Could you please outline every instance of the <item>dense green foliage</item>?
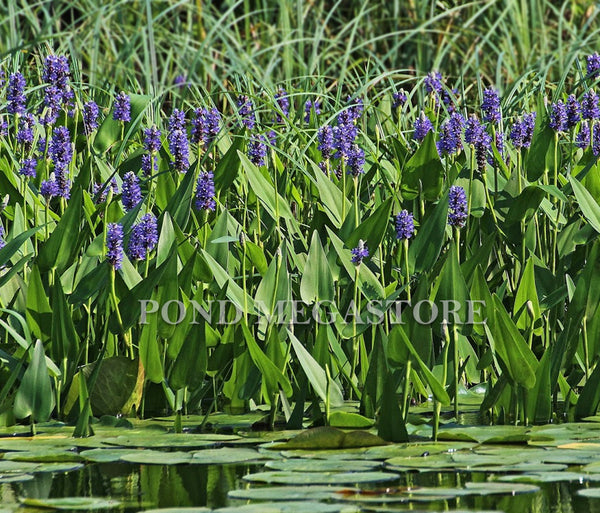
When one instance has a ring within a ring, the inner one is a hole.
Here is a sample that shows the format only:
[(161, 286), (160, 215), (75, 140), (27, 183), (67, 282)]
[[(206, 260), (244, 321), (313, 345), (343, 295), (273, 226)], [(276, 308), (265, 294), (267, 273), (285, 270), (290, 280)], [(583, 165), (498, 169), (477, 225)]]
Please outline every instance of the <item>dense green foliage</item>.
[[(289, 2), (250, 11), (248, 3), (126, 2), (96, 6), (82, 0), (31, 6), (9, 1), (0, 32), (2, 67), (7, 76), (19, 70), (27, 80), (27, 108), (37, 116), (30, 147), (19, 140), (23, 118), (10, 113), (10, 87), (1, 87), (0, 112), (7, 125), (0, 149), (0, 192), (7, 202), (0, 215), (7, 245), (0, 250), (1, 370), (0, 410), (6, 423), (28, 418), (35, 423), (53, 415), (74, 421), (77, 435), (88, 434), (90, 415), (136, 412), (246, 410), (258, 404), (270, 405), (272, 424), (280, 412), (289, 426), (300, 427), (305, 414), (316, 423), (330, 422), (330, 408), (349, 398), (360, 399), (360, 413), (377, 421), (380, 435), (395, 442), (406, 438), (410, 403), (432, 400), (436, 427), (441, 405), (455, 405), (465, 386), (484, 384), (483, 412), (499, 422), (538, 422), (563, 414), (580, 418), (596, 413), (599, 402), (598, 321), (600, 201), (597, 122), (578, 121), (568, 129), (551, 129), (551, 104), (572, 94), (581, 102), (597, 84), (597, 76), (586, 74), (585, 56), (593, 52), (597, 11), (576, 2), (488, 2), (454, 6), (340, 2), (331, 10), (323, 3)], [(481, 118), (482, 92), (492, 84), (500, 90), (502, 119), (485, 125), (486, 145), (470, 144), (461, 128), (459, 152), (438, 152), (436, 145), (453, 110)], [(170, 119), (177, 108), (193, 121), (198, 107), (218, 108), (224, 126), (215, 139), (191, 145), (189, 163), (178, 173)], [(481, 312), (467, 324), (464, 309), (446, 322), (418, 323), (419, 313), (407, 308), (401, 325), (393, 307), (379, 316), (370, 306), (387, 300), (432, 301), (442, 310), (443, 301), (481, 301)], [(135, 227), (145, 213), (158, 218), (158, 243), (145, 260), (124, 256), (122, 268), (110, 264), (111, 222), (122, 226), (126, 251)], [(73, 101), (62, 105), (53, 123), (42, 125), (48, 81), (41, 78), (47, 55), (67, 55), (71, 64)], [(41, 184), (57, 171), (54, 126), (69, 129), (71, 197), (44, 199)], [(323, 158), (318, 130), (324, 126), (352, 128), (352, 156)], [(291, 305), (279, 311), (276, 303), (293, 299), (311, 305), (327, 301), (326, 315), (337, 314), (333, 323), (292, 323)], [(143, 129), (155, 125), (163, 132), (156, 171), (140, 172), (146, 154)], [(469, 205), (465, 227), (448, 226), (451, 186), (464, 187)], [(216, 210), (195, 208), (198, 178), (214, 172)], [(397, 240), (393, 217), (404, 208), (415, 216), (417, 235), (405, 242)], [(132, 207), (124, 203), (123, 180), (130, 171), (141, 179), (143, 201)], [(188, 306), (179, 323), (168, 322), (161, 309), (141, 323), (142, 301), (154, 301), (175, 319), (175, 300)], [(527, 145), (516, 144), (511, 135), (524, 113), (538, 113)], [(92, 99), (101, 107), (100, 126), (85, 133), (83, 105)], [(131, 122), (115, 121), (117, 93), (131, 95)], [(247, 129), (238, 95), (246, 94), (256, 111), (257, 127)], [(222, 300), (227, 308), (194, 322), (192, 301), (206, 309)], [(445, 72), (438, 94), (428, 90), (424, 78), (435, 68)], [(413, 133), (415, 119), (431, 121), (434, 130), (418, 142)], [(253, 137), (269, 138), (263, 164), (253, 154)], [(36, 177), (19, 174), (25, 158), (37, 157)], [(371, 253), (358, 266), (353, 251), (363, 241)], [(590, 144), (575, 144), (587, 125), (592, 131)], [(393, 108), (394, 96), (404, 88), (407, 103)], [(279, 102), (282, 86), (291, 105), (287, 114)], [(176, 75), (185, 75), (184, 84), (174, 85)]]

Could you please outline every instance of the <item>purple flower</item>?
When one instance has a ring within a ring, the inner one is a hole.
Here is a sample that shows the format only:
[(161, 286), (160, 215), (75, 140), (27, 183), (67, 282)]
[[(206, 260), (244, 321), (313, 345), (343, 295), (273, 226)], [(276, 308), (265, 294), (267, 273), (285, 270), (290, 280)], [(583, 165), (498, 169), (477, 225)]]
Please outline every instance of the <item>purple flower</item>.
[(126, 122), (131, 122), (131, 112), (130, 97), (124, 92), (120, 92), (116, 97), (114, 102), (113, 113), (113, 119), (117, 121)]
[(347, 174), (351, 175), (354, 177), (358, 177), (359, 175), (364, 173), (364, 169), (365, 159), (364, 152), (358, 145), (354, 144), (348, 156), (347, 163)]
[(186, 121), (185, 114), (182, 110), (174, 109), (168, 121), (168, 132), (182, 131), (186, 130)]
[(587, 78), (595, 77), (600, 71), (600, 56), (597, 52), (587, 56)]
[(360, 118), (364, 110), (364, 103), (362, 99), (358, 98), (353, 99), (348, 95), (347, 102), (348, 106), (347, 110), (350, 120), (353, 122)]
[(433, 93), (437, 97), (441, 94), (443, 89), (442, 76), (440, 72), (431, 72), (424, 78), (425, 89), (427, 93)]
[(276, 123), (282, 123), (283, 121), (282, 115), (287, 118), (289, 116), (290, 104), (288, 93), (284, 88), (280, 88), (274, 96), (274, 98), (278, 106), (281, 111), (281, 115), (278, 111), (276, 114)]
[(49, 143), (48, 152), (55, 167), (55, 171), (59, 169), (63, 170), (67, 169), (72, 159), (73, 153), (69, 129), (65, 127), (58, 127), (53, 130), (53, 135)]
[(369, 257), (369, 251), (367, 247), (361, 238), (358, 243), (357, 247), (351, 250), (352, 256), (351, 262), (357, 265), (362, 264), (362, 260)]
[(465, 192), (463, 188), (459, 186), (451, 186), (449, 192), (449, 206), (448, 223), (452, 226), (459, 228), (461, 228), (465, 226), (468, 214), (467, 209), (467, 200)]
[(589, 146), (590, 142), (591, 133), (590, 128), (589, 121), (585, 120), (581, 123), (579, 131), (576, 136), (575, 145), (580, 148), (585, 148)]
[(212, 172), (208, 171), (203, 171), (198, 175), (195, 197), (195, 208), (199, 210), (209, 210), (214, 211), (216, 207), (215, 196), (214, 177)]
[(258, 135), (252, 134), (248, 146), (248, 154), (249, 158), (255, 165), (260, 166), (265, 165), (265, 158), (267, 154), (266, 138), (262, 135)]
[(442, 100), (445, 106), (448, 113), (454, 113), (456, 109), (455, 104), (455, 98), (458, 94), (458, 89), (454, 88), (456, 89), (452, 89), (451, 94), (448, 90), (444, 89), (442, 93)]
[(440, 155), (446, 154), (451, 155), (455, 153), (462, 148), (461, 134), (465, 122), (463, 118), (460, 114), (455, 112), (451, 116), (451, 117), (442, 124), (440, 128), (440, 138), (437, 144), (437, 148)]
[(107, 229), (107, 236), (106, 240), (107, 252), (107, 259), (114, 269), (120, 269), (123, 257), (123, 251), (122, 247), (123, 241), (123, 233), (122, 226), (117, 223), (109, 223)]
[(122, 193), (122, 201), (125, 211), (128, 211), (134, 208), (138, 203), (142, 201), (142, 196), (138, 178), (131, 170), (123, 176)]
[[(100, 183), (94, 183), (93, 188), (93, 194), (98, 197), (95, 199), (95, 203), (98, 204), (104, 202), (107, 198), (108, 186)], [(113, 195), (119, 195), (119, 190), (118, 185), (115, 177), (113, 176), (110, 183), (110, 188)]]
[(169, 149), (174, 159), (172, 163), (177, 171), (181, 173), (185, 172), (189, 166), (189, 143), (186, 131), (184, 130), (175, 130), (168, 133)]
[(555, 103), (551, 103), (551, 108), (549, 125), (554, 131), (559, 132), (565, 131), (568, 127), (567, 126), (567, 111), (566, 106), (563, 101), (560, 100)]
[(0, 137), (6, 137), (8, 133), (8, 121), (4, 119), (0, 119)]
[(19, 71), (10, 75), (8, 80), (7, 95), (7, 105), (6, 109), (8, 113), (20, 115), (24, 114), (26, 110), (26, 98), (24, 92), (26, 84), (24, 77)]
[(411, 238), (414, 233), (414, 220), (413, 215), (406, 210), (403, 210), (395, 216), (395, 221), (396, 237), (403, 240)]
[(317, 100), (313, 101), (309, 100), (307, 100), (305, 104), (305, 109), (304, 107), (305, 114), (304, 119), (305, 123), (309, 123), (310, 122), (311, 110), (313, 111), (315, 115), (317, 115), (321, 114), (321, 109), (320, 111), (321, 103)]
[(33, 115), (29, 113), (24, 113), (19, 120), (19, 129), (17, 135), (17, 142), (22, 145), (23, 145), (25, 152), (29, 152), (32, 146), (34, 138), (34, 133), (33, 129), (35, 124), (35, 119)]
[(31, 178), (35, 178), (36, 174), (37, 159), (32, 158), (22, 160), (21, 167), (19, 173), (20, 175)]
[(516, 121), (513, 125), (509, 136), (516, 149), (527, 148), (531, 145), (531, 142), (535, 125), (536, 112), (523, 115), (521, 119)]
[(420, 117), (415, 120), (414, 125), (414, 131), (413, 138), (420, 142), (426, 137), (429, 132), (433, 130), (433, 126), (431, 122), (427, 116), (421, 111)]
[(99, 110), (98, 106), (95, 102), (90, 100), (84, 104), (83, 109), (83, 118), (84, 130), (85, 134), (89, 136), (99, 126), (98, 121)]
[(70, 77), (70, 70), (68, 60), (65, 56), (48, 55), (45, 60), (44, 67), (42, 74), (42, 80), (46, 82), (54, 85), (63, 90), (67, 88)]
[(217, 136), (220, 130), (220, 115), (217, 109), (214, 108), (210, 110), (203, 107), (195, 110), (195, 116), (192, 122), (191, 141), (206, 148)]
[(52, 173), (49, 180), (45, 180), (41, 182), (40, 189), (40, 194), (48, 201), (53, 197), (60, 195), (59, 187), (55, 180), (54, 174)]
[(5, 230), (3, 226), (1, 224), (0, 226), (0, 249), (4, 248), (6, 244), (5, 239)]
[(465, 138), (465, 143), (471, 145), (475, 146), (481, 143), (483, 135), (486, 132), (483, 126), (475, 115), (471, 115), (466, 122), (464, 134)]
[(338, 117), (338, 125), (333, 128), (334, 146), (337, 149), (336, 158), (341, 158), (348, 159), (352, 151), (352, 148), (358, 134), (358, 130), (356, 126), (349, 117), (347, 111), (342, 111)]
[[(58, 118), (58, 117), (62, 104), (63, 97), (62, 92), (56, 85), (50, 85), (45, 88), (44, 95), (44, 106), (46, 107), (47, 111), (46, 115), (40, 118), (41, 123), (45, 125), (54, 124)], [(40, 107), (40, 113), (43, 111)]]
[(583, 96), (581, 104), (581, 110), (583, 119), (591, 120), (600, 118), (600, 113), (599, 100), (597, 95), (594, 90), (590, 89)]
[(181, 74), (175, 77), (173, 83), (176, 86), (180, 89), (184, 89), (186, 86), (190, 86), (185, 75)]
[(334, 148), (334, 133), (332, 127), (328, 125), (326, 125), (318, 129), (317, 138), (319, 142), (318, 149), (321, 152), (323, 160), (327, 160), (331, 158)]
[(483, 99), (481, 107), (483, 114), (483, 120), (492, 123), (498, 123), (501, 121), (500, 100), (499, 92), (495, 88), (491, 87), (483, 90)]
[(146, 259), (148, 255), (154, 248), (158, 241), (158, 236), (157, 221), (153, 214), (149, 213), (142, 217), (139, 223), (133, 226), (129, 241), (128, 249), (128, 253), (131, 259), (136, 260), (142, 260)]
[(592, 150), (593, 154), (593, 155), (597, 157), (600, 156), (600, 130), (595, 130), (593, 134)]
[(567, 129), (571, 129), (577, 125), (581, 119), (581, 106), (577, 100), (574, 94), (568, 96), (566, 107), (567, 115)]
[(153, 153), (159, 151), (162, 145), (161, 140), (161, 131), (155, 126), (151, 127), (143, 130), (144, 136), (144, 147), (147, 152)]
[(403, 91), (399, 91), (401, 92), (396, 92), (392, 94), (393, 99), (392, 108), (396, 109), (402, 106), (406, 103), (407, 99), (407, 94)]
[(242, 124), (250, 130), (254, 128), (256, 123), (256, 117), (254, 112), (254, 108), (252, 103), (248, 96), (244, 95), (239, 95), (237, 101), (238, 112), (242, 120)]

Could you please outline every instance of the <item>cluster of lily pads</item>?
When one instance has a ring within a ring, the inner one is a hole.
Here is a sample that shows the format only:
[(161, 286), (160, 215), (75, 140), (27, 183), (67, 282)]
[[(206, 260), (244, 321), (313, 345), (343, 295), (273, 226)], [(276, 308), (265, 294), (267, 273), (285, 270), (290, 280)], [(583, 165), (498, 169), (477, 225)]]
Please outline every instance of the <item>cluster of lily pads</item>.
[[(482, 88), (481, 96), (467, 82), (450, 86), (438, 72), (416, 78), (410, 86), (356, 92), (295, 90), (292, 83), (275, 91), (225, 91), (200, 95), (201, 87), (181, 80), (155, 98), (135, 92), (90, 90), (80, 78), (73, 79), (67, 56), (49, 54), (4, 61), (0, 106), (0, 186), (4, 196), (0, 220), (0, 323), (6, 344), (2, 352), (0, 410), (4, 424), (27, 418), (34, 424), (53, 416), (74, 421), (77, 435), (89, 434), (93, 415), (221, 410), (246, 411), (266, 403), (270, 409), (269, 423), (300, 427), (306, 416), (315, 424), (330, 424), (330, 409), (348, 399), (360, 399), (360, 414), (377, 422), (380, 436), (393, 441), (406, 440), (410, 404), (431, 401), (435, 439), (442, 405), (454, 404), (454, 416), (459, 414), (459, 391), (479, 383), (485, 391), (481, 411), (497, 422), (545, 422), (557, 416), (583, 418), (597, 412), (600, 377), (597, 315), (600, 173), (598, 166), (600, 103), (595, 88), (600, 68), (600, 56), (588, 56), (586, 72), (532, 92), (510, 84), (502, 95), (495, 87)], [(297, 322), (296, 300), (313, 309), (313, 319)], [(441, 317), (433, 314), (450, 302), (459, 308)], [(482, 306), (474, 313), (460, 307), (475, 302)]]

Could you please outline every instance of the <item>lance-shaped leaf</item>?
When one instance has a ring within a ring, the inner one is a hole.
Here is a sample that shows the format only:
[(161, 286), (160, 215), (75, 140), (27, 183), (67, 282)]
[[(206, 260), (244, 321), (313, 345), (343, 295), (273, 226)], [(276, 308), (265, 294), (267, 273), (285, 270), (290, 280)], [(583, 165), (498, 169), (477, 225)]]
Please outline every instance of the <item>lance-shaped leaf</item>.
[(444, 241), (448, 207), (448, 197), (446, 194), (443, 199), (438, 203), (430, 216), (423, 222), (409, 248), (409, 267), (411, 274), (430, 270), (437, 260), (441, 251)]
[(577, 179), (570, 175), (568, 177), (579, 206), (584, 217), (593, 228), (600, 234), (600, 207), (594, 198), (588, 191)]
[(402, 197), (407, 200), (414, 199), (421, 193), (427, 201), (434, 201), (438, 199), (442, 191), (444, 175), (444, 169), (437, 150), (434, 134), (432, 130), (425, 138), (413, 156), (409, 159), (404, 168), (402, 174)]
[(316, 229), (312, 236), (311, 243), (300, 285), (300, 293), (302, 300), (308, 303), (323, 301), (332, 301), (334, 297), (334, 282), (332, 274), (327, 261), (327, 257), (323, 249), (320, 238)]

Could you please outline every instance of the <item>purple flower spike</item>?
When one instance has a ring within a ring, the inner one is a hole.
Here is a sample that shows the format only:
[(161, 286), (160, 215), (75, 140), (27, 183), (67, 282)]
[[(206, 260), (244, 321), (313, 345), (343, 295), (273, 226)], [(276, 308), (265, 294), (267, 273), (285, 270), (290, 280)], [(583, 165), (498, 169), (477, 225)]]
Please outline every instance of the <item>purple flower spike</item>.
[(120, 269), (123, 257), (123, 251), (122, 247), (123, 241), (123, 233), (122, 226), (117, 223), (109, 223), (107, 229), (107, 237), (106, 241), (107, 251), (107, 260), (112, 265), (115, 270)]
[(29, 152), (32, 146), (34, 138), (34, 133), (35, 119), (33, 115), (29, 113), (24, 113), (19, 120), (19, 126), (17, 136), (17, 142), (22, 145), (25, 152)]
[(483, 95), (483, 99), (481, 107), (484, 121), (496, 124), (501, 121), (500, 100), (499, 92), (495, 88), (491, 87), (484, 90)]
[(433, 126), (431, 122), (427, 116), (421, 111), (420, 117), (415, 120), (414, 127), (414, 131), (413, 138), (420, 142), (426, 137), (429, 132), (433, 130)]
[(125, 211), (129, 211), (142, 201), (142, 196), (138, 178), (131, 170), (123, 176), (122, 195), (122, 201)]
[(305, 123), (309, 123), (310, 122), (311, 110), (313, 111), (315, 115), (317, 115), (321, 114), (321, 109), (320, 111), (321, 103), (317, 100), (313, 101), (309, 100), (307, 100), (305, 104), (305, 114), (304, 119)]
[(575, 145), (578, 147), (583, 149), (588, 147), (590, 144), (590, 140), (591, 134), (589, 122), (588, 120), (584, 120), (581, 124), (575, 140)]
[(581, 104), (582, 115), (583, 119), (591, 120), (600, 118), (600, 113), (599, 100), (597, 95), (594, 90), (591, 89), (585, 93), (584, 93)]
[(278, 106), (281, 111), (281, 115), (278, 111), (276, 114), (276, 123), (283, 123), (283, 117), (289, 117), (290, 103), (288, 94), (286, 90), (281, 87), (274, 96), (274, 98)]
[(424, 78), (425, 89), (427, 93), (431, 93), (435, 94), (436, 98), (441, 94), (443, 89), (442, 76), (440, 72), (431, 72)]
[(150, 128), (144, 129), (144, 147), (147, 152), (153, 153), (159, 151), (161, 147), (161, 131), (155, 126)]
[(237, 101), (238, 113), (242, 119), (242, 123), (246, 128), (250, 130), (254, 128), (256, 123), (256, 117), (254, 112), (254, 108), (252, 103), (248, 96), (244, 95), (239, 95)]
[(267, 154), (266, 138), (262, 135), (258, 135), (252, 134), (249, 141), (248, 146), (248, 154), (249, 158), (255, 165), (260, 166), (265, 165), (265, 158)]
[(405, 92), (403, 91), (399, 91), (401, 92), (396, 92), (392, 94), (393, 99), (392, 108), (395, 109), (399, 108), (405, 104), (407, 100), (407, 96)]
[(437, 143), (437, 148), (440, 155), (446, 154), (451, 155), (459, 151), (462, 147), (461, 135), (463, 127), (465, 123), (463, 118), (460, 114), (455, 112), (449, 119), (444, 122), (440, 128), (440, 139)]
[(145, 260), (150, 252), (154, 249), (158, 241), (158, 236), (157, 221), (153, 214), (149, 213), (142, 217), (141, 221), (133, 227), (129, 241), (128, 249), (128, 253), (131, 259), (136, 260)]
[(116, 97), (114, 102), (113, 115), (113, 119), (117, 121), (126, 122), (131, 122), (131, 111), (130, 98), (125, 92), (120, 92)]
[(358, 145), (354, 144), (348, 157), (347, 162), (347, 174), (351, 175), (355, 178), (364, 173), (365, 157), (364, 152)]
[(40, 194), (44, 197), (47, 202), (52, 198), (56, 196), (59, 196), (60, 192), (58, 185), (55, 180), (54, 174), (51, 174), (50, 180), (45, 180), (41, 182), (40, 189)]
[(549, 125), (553, 130), (557, 132), (562, 132), (568, 129), (567, 121), (568, 123), (567, 111), (566, 106), (563, 101), (559, 100), (558, 102), (551, 104), (551, 108)]
[(17, 72), (10, 75), (8, 80), (7, 93), (7, 104), (6, 109), (8, 113), (12, 114), (23, 115), (26, 111), (26, 98), (24, 92), (26, 84), (24, 77), (21, 73)]
[(593, 54), (588, 56), (587, 57), (587, 78), (591, 78), (597, 76), (600, 71), (600, 56), (597, 52)]
[(402, 210), (401, 212), (396, 215), (395, 220), (396, 238), (402, 240), (409, 239), (413, 236), (414, 232), (414, 220), (413, 215), (406, 210)]
[(451, 186), (449, 192), (449, 206), (448, 223), (452, 226), (459, 228), (461, 228), (465, 226), (468, 214), (467, 209), (467, 200), (465, 192), (463, 188), (459, 186)]
[(98, 106), (95, 102), (90, 100), (84, 104), (83, 109), (83, 115), (84, 131), (87, 136), (91, 135), (92, 132), (97, 129), (99, 125), (98, 120), (99, 110)]
[(317, 138), (319, 142), (318, 149), (321, 152), (323, 160), (327, 160), (331, 158), (334, 148), (334, 136), (332, 126), (326, 125), (319, 129), (317, 134)]
[(361, 264), (364, 259), (369, 257), (369, 251), (362, 238), (358, 243), (357, 247), (351, 250), (352, 256), (352, 260), (351, 258), (352, 263), (357, 265)]
[(19, 173), (21, 175), (30, 178), (36, 178), (36, 173), (37, 159), (33, 158), (23, 160)]
[(215, 196), (214, 177), (212, 172), (208, 171), (201, 172), (197, 180), (197, 184), (195, 196), (195, 208), (199, 210), (209, 210), (214, 211), (216, 207)]
[(6, 245), (5, 238), (5, 230), (3, 226), (1, 224), (0, 226), (0, 249), (1, 249)]
[(568, 96), (566, 107), (567, 115), (567, 129), (573, 128), (580, 122), (581, 118), (581, 105), (577, 100), (574, 94)]

